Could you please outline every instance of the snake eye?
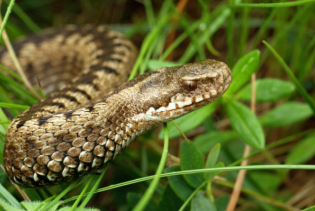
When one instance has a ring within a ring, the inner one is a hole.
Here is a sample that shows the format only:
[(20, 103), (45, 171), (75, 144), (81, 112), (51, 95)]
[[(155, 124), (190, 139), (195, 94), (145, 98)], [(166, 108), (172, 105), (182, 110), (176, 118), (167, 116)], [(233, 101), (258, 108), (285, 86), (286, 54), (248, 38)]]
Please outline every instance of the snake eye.
[(182, 84), (183, 88), (188, 91), (193, 91), (197, 89), (197, 82), (195, 81), (183, 81)]

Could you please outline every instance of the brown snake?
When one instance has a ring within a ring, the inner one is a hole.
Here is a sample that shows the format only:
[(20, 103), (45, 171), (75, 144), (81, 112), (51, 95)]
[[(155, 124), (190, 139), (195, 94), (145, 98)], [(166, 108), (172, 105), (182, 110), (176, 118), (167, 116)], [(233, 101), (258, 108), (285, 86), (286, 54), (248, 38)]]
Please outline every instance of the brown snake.
[[(57, 184), (89, 174), (99, 172), (113, 159), (132, 143), (134, 139), (162, 123), (175, 119), (199, 108), (217, 99), (227, 90), (232, 80), (230, 69), (224, 63), (213, 60), (206, 60), (181, 66), (160, 68), (154, 71), (145, 73), (128, 82), (125, 82), (137, 58), (137, 51), (133, 44), (119, 33), (104, 27), (93, 28), (89, 27), (78, 28), (70, 26), (60, 30), (51, 30), (39, 35), (35, 35), (16, 43), (14, 47), (20, 62), (35, 85), (37, 75), (46, 93), (58, 88), (44, 99), (14, 119), (7, 130), (4, 151), (4, 163), (6, 172), (12, 182), (22, 186), (34, 188)], [(0, 63), (14, 70), (9, 54), (1, 50), (0, 55)]]

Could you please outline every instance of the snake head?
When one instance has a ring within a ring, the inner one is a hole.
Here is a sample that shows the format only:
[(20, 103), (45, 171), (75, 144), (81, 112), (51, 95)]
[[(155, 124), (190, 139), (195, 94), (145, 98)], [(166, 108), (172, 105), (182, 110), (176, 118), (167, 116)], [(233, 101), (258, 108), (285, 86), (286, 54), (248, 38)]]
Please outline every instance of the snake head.
[(230, 70), (226, 64), (213, 60), (208, 59), (197, 63), (190, 63), (185, 65), (173, 67), (161, 68), (149, 73), (139, 86), (140, 90), (138, 97), (145, 104), (139, 110), (140, 112), (132, 118), (137, 122), (147, 121), (154, 121), (165, 122), (193, 111), (207, 104), (212, 102), (221, 96), (228, 88), (232, 80), (232, 75)]

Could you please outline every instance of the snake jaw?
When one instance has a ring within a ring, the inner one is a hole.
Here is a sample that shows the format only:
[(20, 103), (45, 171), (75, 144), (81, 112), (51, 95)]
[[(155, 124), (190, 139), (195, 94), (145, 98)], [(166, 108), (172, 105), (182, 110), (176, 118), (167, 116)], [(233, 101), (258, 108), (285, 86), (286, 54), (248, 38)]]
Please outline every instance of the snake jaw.
[[(172, 73), (176, 82), (168, 86), (174, 89), (169, 88), (170, 92), (175, 94), (169, 98), (167, 105), (156, 107), (151, 106), (147, 110), (132, 117), (132, 121), (136, 124), (145, 124), (144, 122), (150, 124), (150, 122), (154, 121), (159, 123), (172, 120), (197, 109), (219, 98), (228, 88), (231, 82), (231, 71), (224, 63), (211, 60), (206, 60), (201, 62), (189, 64), (173, 69), (169, 69), (174, 72)], [(196, 85), (196, 89), (192, 90), (188, 90), (182, 85), (184, 81), (195, 81)], [(150, 89), (151, 93), (155, 89)], [(163, 69), (159, 72), (162, 73)]]

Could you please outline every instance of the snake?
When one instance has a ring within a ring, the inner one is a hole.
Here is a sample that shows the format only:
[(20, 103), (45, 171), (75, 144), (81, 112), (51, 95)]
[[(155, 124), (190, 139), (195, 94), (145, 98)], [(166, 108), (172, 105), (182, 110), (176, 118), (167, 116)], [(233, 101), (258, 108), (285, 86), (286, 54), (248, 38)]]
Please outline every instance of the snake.
[[(98, 174), (116, 157), (138, 137), (161, 124), (173, 120), (202, 107), (218, 99), (228, 88), (232, 80), (232, 75), (229, 68), (225, 63), (210, 59), (178, 66), (159, 68), (153, 71), (149, 71), (128, 81), (128, 77), (138, 57), (138, 51), (134, 44), (120, 33), (105, 26), (69, 26), (58, 29), (48, 29), (39, 34), (32, 35), (13, 44), (16, 55), (31, 83), (36, 84), (38, 78), (45, 93), (50, 93), (43, 99), (13, 119), (7, 130), (4, 147), (3, 160), (6, 173), (12, 182), (24, 188), (39, 188), (71, 181), (88, 174)], [(0, 63), (13, 70), (15, 69), (10, 56), (6, 50), (0, 50)]]

